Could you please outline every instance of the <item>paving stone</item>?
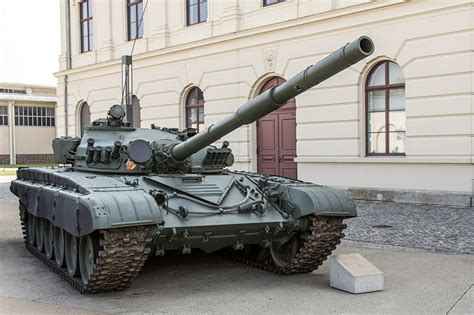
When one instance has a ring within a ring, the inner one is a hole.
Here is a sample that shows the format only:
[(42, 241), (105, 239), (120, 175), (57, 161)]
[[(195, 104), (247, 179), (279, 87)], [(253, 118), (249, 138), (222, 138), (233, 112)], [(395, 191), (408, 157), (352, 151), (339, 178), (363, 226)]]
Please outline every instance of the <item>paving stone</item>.
[(10, 182), (2, 182), (4, 183), (0, 183), (0, 204), (5, 201), (16, 201), (17, 199), (17, 197), (10, 192)]
[(364, 201), (357, 201), (358, 217), (344, 221), (349, 225), (345, 232), (347, 240), (424, 249), (428, 250), (466, 254), (474, 254), (474, 208), (446, 206), (386, 202)]

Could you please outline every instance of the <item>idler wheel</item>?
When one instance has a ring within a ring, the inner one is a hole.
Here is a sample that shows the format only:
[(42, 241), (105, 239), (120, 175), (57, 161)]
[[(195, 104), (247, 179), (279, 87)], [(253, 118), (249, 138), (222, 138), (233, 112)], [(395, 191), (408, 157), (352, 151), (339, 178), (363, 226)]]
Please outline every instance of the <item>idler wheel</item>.
[(29, 213), (28, 212), (28, 217), (27, 221), (28, 227), (28, 240), (31, 245), (35, 245), (36, 237), (36, 217)]
[(98, 243), (97, 239), (90, 235), (85, 235), (80, 238), (79, 255), (79, 263), (81, 275), (84, 284), (88, 283), (93, 273), (94, 269), (95, 260), (98, 255)]
[(44, 233), (44, 244), (45, 254), (47, 259), (51, 259), (53, 257), (54, 251), (53, 243), (54, 239), (54, 227), (52, 224), (49, 220), (44, 220), (44, 227), (43, 225)]
[(78, 276), (80, 272), (78, 260), (78, 242), (78, 238), (66, 232), (65, 252), (66, 264), (68, 272), (70, 276)]
[(273, 261), (275, 265), (281, 269), (284, 269), (288, 267), (292, 264), (293, 260), (298, 252), (299, 248), (303, 245), (301, 239), (297, 236), (293, 236), (290, 240), (285, 243), (278, 246), (274, 246), (270, 247), (270, 253)]
[(44, 250), (44, 219), (42, 218), (36, 218), (35, 231), (36, 245), (38, 250), (41, 252)]
[(54, 239), (53, 243), (55, 260), (58, 266), (60, 267), (64, 267), (65, 263), (65, 241), (64, 232), (61, 228), (57, 227), (54, 227)]

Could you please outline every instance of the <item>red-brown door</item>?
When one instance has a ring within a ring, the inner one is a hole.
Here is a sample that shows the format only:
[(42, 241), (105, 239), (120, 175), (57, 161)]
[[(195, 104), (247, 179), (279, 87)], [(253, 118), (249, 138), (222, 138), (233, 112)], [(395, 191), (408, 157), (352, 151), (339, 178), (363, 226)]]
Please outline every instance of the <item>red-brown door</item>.
[[(297, 177), (297, 166), (293, 159), (296, 157), (296, 107), (295, 100), (293, 99), (280, 109), (263, 117), (257, 121), (257, 169), (259, 173), (271, 175), (278, 175), (296, 179)], [(260, 89), (260, 94), (272, 86), (285, 82), (285, 80), (277, 77), (270, 80)]]

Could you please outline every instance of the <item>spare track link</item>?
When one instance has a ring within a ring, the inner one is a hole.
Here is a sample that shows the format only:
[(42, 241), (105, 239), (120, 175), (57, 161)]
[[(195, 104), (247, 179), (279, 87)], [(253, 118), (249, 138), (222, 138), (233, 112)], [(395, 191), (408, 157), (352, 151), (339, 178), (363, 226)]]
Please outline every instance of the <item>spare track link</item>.
[(304, 273), (308, 273), (317, 269), (330, 256), (332, 252), (341, 241), (341, 239), (345, 236), (342, 232), (347, 226), (341, 222), (345, 219), (341, 217), (329, 217), (311, 216), (309, 219), (312, 223), (310, 227), (310, 234), (302, 247), (298, 249), (297, 253), (290, 264), (284, 268), (277, 267), (272, 261), (271, 257), (264, 261), (259, 261), (254, 257), (246, 255), (241, 252), (232, 250), (224, 254), (227, 258), (237, 262), (242, 263), (281, 275)]
[(148, 246), (151, 240), (149, 232), (150, 227), (143, 226), (116, 228), (98, 231), (100, 236), (98, 255), (95, 261), (93, 274), (86, 285), (80, 277), (74, 277), (70, 276), (66, 268), (61, 268), (52, 260), (47, 259), (44, 254), (29, 242), (27, 230), (27, 220), (26, 209), (20, 212), (20, 218), (25, 244), (27, 249), (42, 262), (54, 272), (60, 276), (60, 278), (81, 293), (92, 293), (114, 291), (119, 291), (129, 287), (141, 270), (148, 257), (150, 250)]

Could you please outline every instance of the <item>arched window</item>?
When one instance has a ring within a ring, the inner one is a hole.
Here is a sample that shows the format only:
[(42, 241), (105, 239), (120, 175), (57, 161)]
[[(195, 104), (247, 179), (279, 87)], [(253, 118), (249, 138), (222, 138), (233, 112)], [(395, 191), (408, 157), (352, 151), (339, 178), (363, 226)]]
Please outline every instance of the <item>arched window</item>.
[(375, 66), (370, 72), (366, 84), (366, 152), (367, 156), (405, 155), (405, 138), (406, 124), (405, 101), (405, 78), (401, 67), (397, 64), (391, 61), (383, 61)]
[(80, 128), (81, 138), (84, 134), (84, 131), (86, 127), (90, 126), (91, 120), (91, 115), (89, 106), (87, 102), (84, 102), (81, 107), (80, 112)]
[(131, 126), (136, 128), (140, 128), (141, 122), (141, 110), (140, 103), (137, 97), (133, 96), (131, 105), (127, 105), (126, 111), (127, 113), (127, 119), (131, 124)]
[(186, 110), (186, 128), (195, 128), (198, 132), (204, 130), (205, 126), (204, 125), (204, 101), (203, 92), (197, 87), (193, 87), (189, 92), (186, 98), (186, 102), (185, 106)]

